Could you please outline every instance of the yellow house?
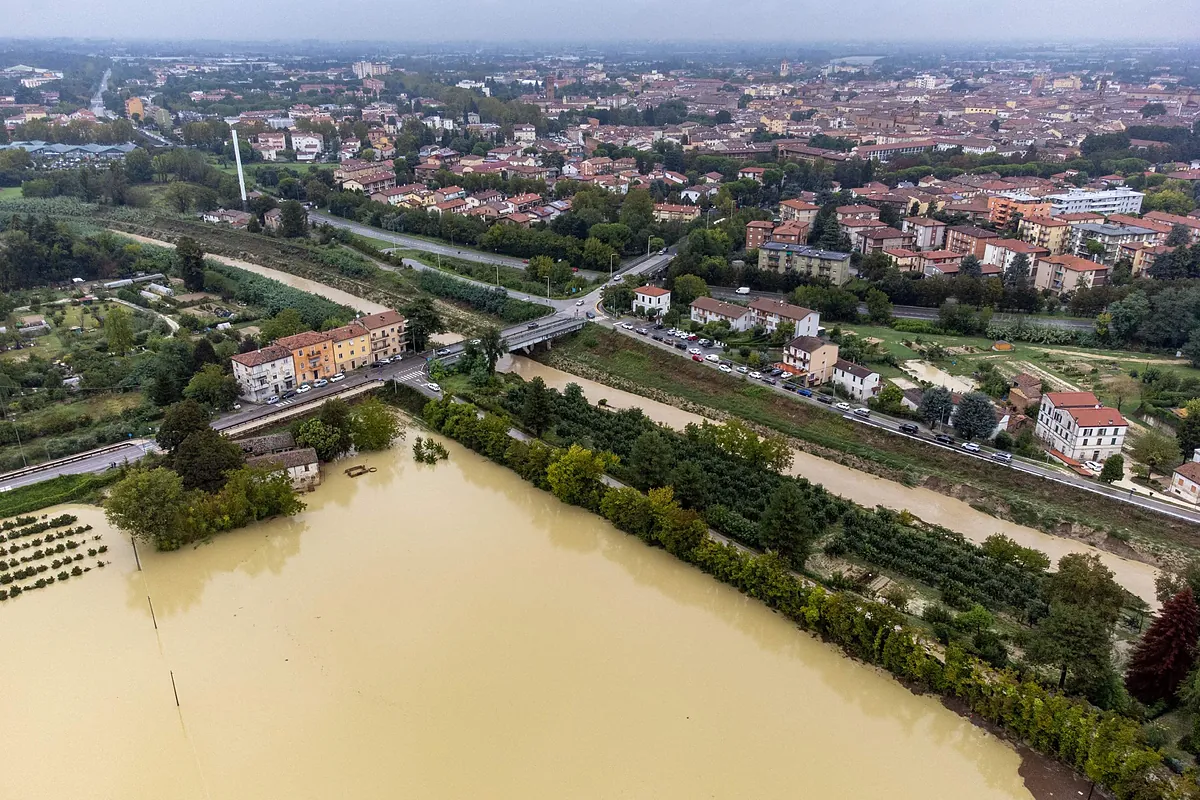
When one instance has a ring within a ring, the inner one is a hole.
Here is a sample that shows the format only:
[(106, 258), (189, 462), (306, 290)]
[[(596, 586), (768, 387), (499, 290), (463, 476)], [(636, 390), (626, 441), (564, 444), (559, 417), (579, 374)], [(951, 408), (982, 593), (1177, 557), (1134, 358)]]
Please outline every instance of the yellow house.
[(332, 347), (334, 365), (338, 372), (344, 372), (366, 366), (371, 360), (371, 343), (369, 330), (356, 320), (348, 325), (328, 331)]
[(130, 97), (125, 102), (126, 114), (131, 120), (136, 115), (138, 119), (145, 119), (145, 111), (143, 103), (141, 99), (137, 97)]

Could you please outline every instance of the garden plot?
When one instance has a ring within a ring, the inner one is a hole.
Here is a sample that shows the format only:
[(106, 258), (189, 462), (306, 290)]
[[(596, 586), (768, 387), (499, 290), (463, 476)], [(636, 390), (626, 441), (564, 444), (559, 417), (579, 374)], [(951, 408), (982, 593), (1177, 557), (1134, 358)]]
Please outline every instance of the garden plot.
[(102, 535), (88, 535), (92, 529), (91, 525), (71, 527), (78, 519), (74, 515), (65, 514), (51, 519), (40, 519), (30, 516), (20, 517), (0, 524), (0, 602), (17, 598), (22, 594), (80, 577), (94, 568), (86, 559), (96, 559), (94, 567), (103, 568), (108, 562), (96, 558), (107, 552), (107, 546), (100, 543)]
[(916, 380), (949, 389), (953, 392), (962, 393), (968, 393), (975, 390), (975, 382), (965, 377), (955, 376), (927, 362), (919, 360), (910, 360), (903, 362), (902, 369)]

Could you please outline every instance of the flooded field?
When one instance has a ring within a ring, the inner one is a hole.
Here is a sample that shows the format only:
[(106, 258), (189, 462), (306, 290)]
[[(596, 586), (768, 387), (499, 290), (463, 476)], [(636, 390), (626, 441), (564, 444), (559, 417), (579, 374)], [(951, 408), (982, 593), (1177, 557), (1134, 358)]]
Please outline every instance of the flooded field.
[[(1014, 750), (928, 698), (914, 696), (886, 675), (849, 660), (733, 590), (519, 480), (514, 474), (449, 442), (450, 460), (433, 467), (415, 464), (407, 446), (363, 459), (379, 471), (354, 480), (334, 469), (301, 515), (230, 533), (204, 545), (162, 555), (140, 548), (141, 572), (127, 537), (103, 529), (113, 564), (84, 578), (0, 605), (5, 657), (0, 712), (6, 728), (0, 800), (38, 798), (454, 798), (844, 798), (1028, 800)], [(99, 509), (78, 508), (79, 520), (107, 529)]]
[[(1158, 571), (1151, 565), (1127, 559), (1071, 539), (1052, 536), (1038, 530), (1002, 520), (974, 509), (967, 503), (924, 488), (909, 487), (862, 472), (799, 450), (793, 450), (792, 473), (824, 486), (834, 493), (868, 507), (880, 505), (895, 509), (906, 509), (927, 522), (942, 525), (961, 533), (972, 541), (981, 542), (993, 533), (1003, 533), (1023, 545), (1040, 550), (1055, 560), (1070, 552), (1095, 553), (1100, 557), (1122, 585), (1156, 608), (1155, 581)], [(578, 383), (592, 403), (604, 397), (610, 406), (617, 408), (640, 407), (649, 418), (679, 430), (691, 422), (699, 424), (703, 420), (701, 416), (652, 400), (588, 380), (517, 355), (506, 368), (528, 379), (539, 375), (550, 386), (561, 390), (569, 383)]]

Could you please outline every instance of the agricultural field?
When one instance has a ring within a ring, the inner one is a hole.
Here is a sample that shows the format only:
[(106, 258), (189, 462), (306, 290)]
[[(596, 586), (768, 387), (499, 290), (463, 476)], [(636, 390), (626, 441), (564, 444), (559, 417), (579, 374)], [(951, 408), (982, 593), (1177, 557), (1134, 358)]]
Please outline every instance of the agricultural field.
[(92, 525), (72, 526), (78, 519), (68, 513), (51, 519), (39, 519), (31, 516), (20, 517), (0, 523), (0, 602), (82, 576), (94, 568), (103, 568), (108, 562), (102, 558), (109, 548), (102, 543), (102, 535), (91, 533)]

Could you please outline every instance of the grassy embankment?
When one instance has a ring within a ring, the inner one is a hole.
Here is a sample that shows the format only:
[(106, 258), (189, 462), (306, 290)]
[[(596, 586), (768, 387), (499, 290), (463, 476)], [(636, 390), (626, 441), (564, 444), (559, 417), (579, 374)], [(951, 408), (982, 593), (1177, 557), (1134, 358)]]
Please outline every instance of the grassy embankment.
[(947, 451), (840, 418), (823, 409), (714, 370), (596, 326), (591, 327), (558, 345), (543, 358), (551, 364), (641, 395), (681, 399), (706, 408), (734, 415), (793, 437), (802, 448), (853, 467), (910, 485), (920, 485), (963, 499), (981, 511), (1055, 534), (1102, 534), (1133, 543), (1144, 552), (1200, 547), (1200, 532), (1192, 525), (1083, 491), (1076, 491), (999, 465)]
[(99, 498), (101, 490), (121, 477), (121, 470), (98, 474), (65, 475), (46, 481), (16, 488), (8, 492), (0, 493), (0, 519), (21, 515), (63, 503), (92, 501)]

